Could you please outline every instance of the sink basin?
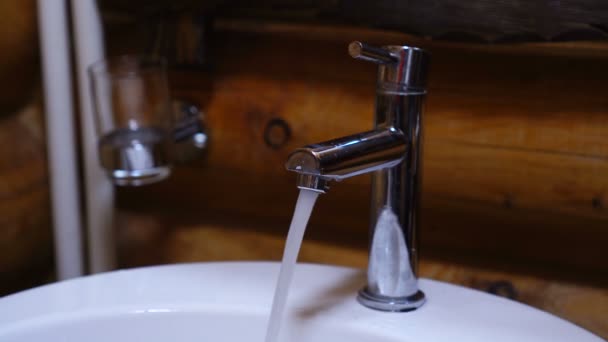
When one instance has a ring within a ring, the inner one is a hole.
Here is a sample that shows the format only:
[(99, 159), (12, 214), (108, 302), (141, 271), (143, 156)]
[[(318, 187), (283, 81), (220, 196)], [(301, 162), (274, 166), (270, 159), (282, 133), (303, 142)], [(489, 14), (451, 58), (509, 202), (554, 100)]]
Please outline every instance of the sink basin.
[[(230, 262), (171, 265), (111, 272), (53, 284), (5, 297), (0, 300), (0, 342), (38, 341), (87, 342), (108, 342), (139, 341), (156, 342), (263, 341), (275, 284), (279, 269), (279, 263)], [(282, 341), (299, 342), (345, 341), (354, 342), (443, 341), (604, 341), (598, 337), (566, 321), (525, 305), (477, 291), (426, 279), (420, 279), (420, 286), (429, 299), (421, 309), (406, 313), (386, 313), (365, 308), (356, 302), (356, 292), (365, 282), (364, 271), (340, 267), (299, 264), (296, 270), (288, 304), (286, 325), (282, 329)]]

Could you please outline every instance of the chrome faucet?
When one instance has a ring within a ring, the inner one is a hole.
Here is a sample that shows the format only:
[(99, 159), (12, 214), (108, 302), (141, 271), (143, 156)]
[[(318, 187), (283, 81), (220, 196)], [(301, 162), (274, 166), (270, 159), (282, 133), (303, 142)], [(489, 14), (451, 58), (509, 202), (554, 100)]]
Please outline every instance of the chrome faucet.
[(358, 299), (361, 304), (371, 308), (386, 311), (410, 311), (419, 307), (426, 301), (423, 292), (419, 290), (416, 276), (417, 270), (417, 237), (419, 200), (420, 196), (422, 137), (422, 114), (426, 88), (429, 54), (422, 49), (406, 46), (386, 46), (380, 49), (361, 42), (353, 42), (348, 46), (351, 57), (378, 63), (377, 95), (375, 109), (375, 129), (370, 131), (298, 148), (290, 154), (286, 163), (287, 170), (298, 173), (297, 184), (299, 188), (325, 193), (329, 188), (329, 181), (340, 180), (361, 174), (372, 173), (371, 230), (370, 256), (368, 268), (367, 285), (359, 293)]

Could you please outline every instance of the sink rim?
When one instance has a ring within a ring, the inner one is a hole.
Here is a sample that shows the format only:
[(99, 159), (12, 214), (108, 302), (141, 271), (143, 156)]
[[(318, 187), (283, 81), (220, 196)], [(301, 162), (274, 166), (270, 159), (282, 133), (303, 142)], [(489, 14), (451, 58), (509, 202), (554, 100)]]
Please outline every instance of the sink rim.
[[(394, 338), (419, 340), (452, 341), (460, 339), (470, 341), (501, 340), (604, 341), (597, 336), (565, 320), (521, 303), (463, 287), (427, 279), (419, 279), (420, 288), (427, 294), (428, 302), (418, 310), (406, 313), (386, 313), (365, 308), (356, 302), (356, 292), (365, 282), (364, 270), (335, 266), (298, 263), (288, 303), (288, 312), (292, 319), (318, 325), (328, 324), (375, 333)], [(85, 316), (105, 311), (126, 314), (149, 313), (159, 309), (165, 312), (185, 312), (189, 310), (204, 312), (231, 312), (258, 315), (268, 315), (280, 264), (276, 262), (211, 262), (154, 266), (108, 272), (55, 283), (0, 298), (0, 336), (20, 327), (32, 326), (51, 317)]]

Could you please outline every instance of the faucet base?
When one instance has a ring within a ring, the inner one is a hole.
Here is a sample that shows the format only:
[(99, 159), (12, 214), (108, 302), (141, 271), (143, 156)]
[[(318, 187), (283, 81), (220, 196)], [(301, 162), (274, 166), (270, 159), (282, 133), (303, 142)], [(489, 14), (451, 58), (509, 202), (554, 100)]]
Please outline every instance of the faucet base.
[(359, 303), (369, 308), (382, 311), (391, 312), (403, 312), (412, 311), (418, 308), (424, 304), (426, 300), (424, 293), (419, 290), (412, 295), (405, 297), (388, 297), (371, 294), (366, 287), (359, 291), (357, 298)]

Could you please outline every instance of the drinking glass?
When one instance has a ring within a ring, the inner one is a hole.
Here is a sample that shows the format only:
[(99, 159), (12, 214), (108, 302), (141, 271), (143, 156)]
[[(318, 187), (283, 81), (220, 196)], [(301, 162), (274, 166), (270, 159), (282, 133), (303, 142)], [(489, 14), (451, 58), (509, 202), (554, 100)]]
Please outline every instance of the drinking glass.
[(99, 160), (101, 164), (116, 185), (135, 186), (156, 182), (165, 178), (170, 174), (170, 142), (172, 122), (171, 105), (165, 63), (160, 59), (144, 56), (126, 55), (100, 60), (89, 67), (89, 74), (92, 86), (92, 95), (97, 127)]

